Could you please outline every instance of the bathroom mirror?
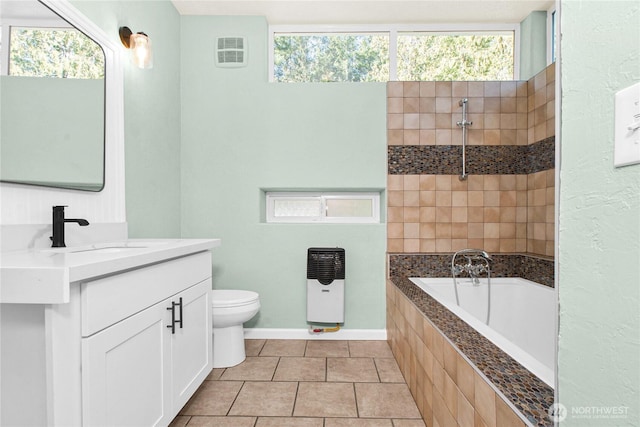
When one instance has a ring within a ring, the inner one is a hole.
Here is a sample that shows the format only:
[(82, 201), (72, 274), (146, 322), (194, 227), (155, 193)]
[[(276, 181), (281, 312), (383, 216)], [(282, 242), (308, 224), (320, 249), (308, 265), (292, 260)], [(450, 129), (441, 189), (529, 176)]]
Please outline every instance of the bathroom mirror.
[(105, 130), (105, 57), (101, 46), (37, 0), (4, 1), (0, 2), (2, 37), (0, 69), (1, 88), (0, 121), (0, 181), (14, 183), (99, 192), (104, 186)]

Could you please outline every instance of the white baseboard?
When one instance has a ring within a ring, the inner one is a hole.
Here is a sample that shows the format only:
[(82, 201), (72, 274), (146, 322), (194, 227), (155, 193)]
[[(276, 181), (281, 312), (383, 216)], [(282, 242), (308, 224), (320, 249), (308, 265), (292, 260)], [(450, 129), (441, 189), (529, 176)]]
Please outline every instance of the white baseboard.
[(387, 336), (386, 329), (342, 329), (336, 332), (316, 333), (310, 333), (308, 329), (249, 328), (244, 328), (244, 335), (245, 339), (294, 339), (317, 340), (386, 340)]

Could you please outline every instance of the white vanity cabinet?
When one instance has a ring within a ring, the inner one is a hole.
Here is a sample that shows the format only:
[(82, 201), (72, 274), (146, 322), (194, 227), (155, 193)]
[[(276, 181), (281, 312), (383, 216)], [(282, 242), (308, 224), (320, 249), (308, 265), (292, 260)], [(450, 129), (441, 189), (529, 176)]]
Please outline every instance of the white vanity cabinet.
[[(92, 319), (83, 322), (82, 355), (82, 367), (83, 423), (87, 425), (100, 425), (119, 426), (126, 425), (147, 426), (168, 425), (211, 370), (211, 279), (200, 280), (206, 273), (198, 268), (208, 265), (200, 260), (204, 255), (200, 254), (97, 281), (81, 284), (81, 301), (97, 300), (83, 305), (83, 319)], [(119, 297), (127, 300), (125, 310), (136, 314), (118, 320), (113, 308), (102, 303), (103, 294), (114, 288), (136, 289), (136, 283), (143, 287), (153, 287), (156, 291), (163, 288), (170, 297), (150, 306), (148, 293), (125, 292)], [(84, 312), (84, 305), (98, 305), (106, 309)], [(115, 320), (113, 324), (93, 334), (94, 329)], [(174, 293), (178, 287), (182, 291)]]
[[(165, 255), (144, 254), (145, 263), (133, 267), (129, 258), (112, 256), (109, 261), (112, 272), (105, 274), (87, 274), (87, 279), (69, 282), (68, 302), (51, 304), (3, 303), (1, 309), (2, 390), (0, 412), (0, 425), (103, 426), (165, 426), (169, 424), (212, 370), (211, 272), (211, 248), (220, 242), (203, 240), (190, 253), (184, 240), (177, 249), (165, 249)], [(83, 274), (79, 263), (68, 270), (70, 274)]]

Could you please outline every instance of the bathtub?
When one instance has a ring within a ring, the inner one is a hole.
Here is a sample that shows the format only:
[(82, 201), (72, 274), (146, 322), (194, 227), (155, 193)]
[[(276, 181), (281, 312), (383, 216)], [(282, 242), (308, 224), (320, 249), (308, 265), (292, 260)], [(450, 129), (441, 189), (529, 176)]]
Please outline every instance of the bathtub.
[(487, 279), (481, 279), (479, 285), (473, 286), (468, 278), (457, 278), (460, 307), (456, 303), (453, 279), (449, 278), (410, 278), (411, 281), (422, 289), (453, 313), (505, 352), (548, 385), (554, 388), (555, 366), (556, 307), (554, 289), (525, 279), (517, 278), (491, 278), (491, 298), (489, 324), (485, 324), (487, 317)]

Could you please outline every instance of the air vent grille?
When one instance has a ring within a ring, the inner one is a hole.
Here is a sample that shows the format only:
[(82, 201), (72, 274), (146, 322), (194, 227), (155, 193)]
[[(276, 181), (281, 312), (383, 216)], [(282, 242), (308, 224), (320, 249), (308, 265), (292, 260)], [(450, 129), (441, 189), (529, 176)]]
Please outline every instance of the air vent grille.
[(238, 67), (244, 67), (247, 63), (247, 45), (245, 37), (219, 37), (216, 44), (217, 49), (216, 56), (216, 66), (221, 67), (231, 68)]
[(337, 279), (345, 279), (345, 251), (341, 248), (308, 248), (307, 271), (307, 279), (317, 279), (322, 285), (328, 285)]

